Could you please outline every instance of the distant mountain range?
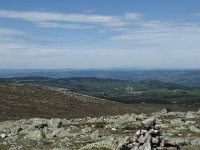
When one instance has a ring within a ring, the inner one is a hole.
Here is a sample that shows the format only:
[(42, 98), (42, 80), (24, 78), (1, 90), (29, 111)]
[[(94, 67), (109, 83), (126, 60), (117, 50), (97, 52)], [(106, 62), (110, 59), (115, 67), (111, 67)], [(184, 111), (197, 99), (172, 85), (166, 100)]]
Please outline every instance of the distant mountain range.
[(168, 70), (162, 69), (164, 70), (154, 70), (148, 69), (144, 70), (140, 69), (122, 68), (118, 68), (120, 69), (1, 69), (0, 72), (0, 78), (24, 77), (33, 77), (31, 76), (38, 77), (60, 78), (79, 77), (94, 77), (108, 79), (106, 78), (125, 80), (133, 80), (137, 81), (144, 80), (158, 80), (163, 82), (167, 82), (184, 85), (200, 87), (200, 70), (183, 70), (179, 69), (175, 70), (174, 69)]

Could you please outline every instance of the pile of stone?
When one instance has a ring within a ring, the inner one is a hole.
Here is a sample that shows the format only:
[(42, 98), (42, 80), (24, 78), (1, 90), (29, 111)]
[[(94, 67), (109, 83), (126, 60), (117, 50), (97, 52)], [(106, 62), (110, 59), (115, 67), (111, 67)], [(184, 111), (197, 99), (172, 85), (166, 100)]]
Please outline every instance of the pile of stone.
[(156, 126), (156, 119), (154, 118), (149, 118), (141, 122), (141, 124), (140, 128), (135, 134), (132, 138), (129, 136), (126, 137), (123, 143), (120, 143), (119, 148), (121, 150), (178, 150), (180, 149), (178, 145), (174, 145), (165, 140), (164, 137), (160, 131), (158, 126)]
[(72, 119), (68, 120), (68, 119), (53, 118), (49, 119), (39, 118), (35, 118), (15, 120), (0, 121), (0, 150), (9, 150), (30, 149), (37, 150), (35, 149), (56, 150), (104, 150), (156, 150), (175, 150), (179, 149), (177, 145), (179, 145), (182, 150), (200, 150), (200, 111), (178, 112), (168, 112), (165, 110), (164, 110), (150, 114), (128, 114), (113, 116), (102, 116), (97, 118), (87, 117)]

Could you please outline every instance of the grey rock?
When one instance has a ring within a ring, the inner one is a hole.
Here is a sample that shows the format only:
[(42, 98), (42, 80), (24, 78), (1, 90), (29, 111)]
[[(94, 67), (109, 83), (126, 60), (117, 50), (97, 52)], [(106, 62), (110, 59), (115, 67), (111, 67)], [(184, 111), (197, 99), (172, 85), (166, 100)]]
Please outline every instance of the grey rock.
[(57, 128), (61, 125), (62, 125), (61, 119), (59, 118), (54, 118), (50, 119), (50, 120), (48, 124), (49, 126), (53, 128)]
[(146, 118), (146, 114), (142, 113), (141, 114), (136, 116), (136, 120), (141, 120), (141, 121), (145, 119)]
[(69, 149), (65, 147), (66, 148), (54, 148), (50, 150), (71, 150)]
[(40, 140), (46, 137), (45, 136), (42, 132), (43, 131), (37, 130), (33, 131), (30, 131), (25, 137), (24, 135), (24, 139), (33, 140), (35, 141)]
[(152, 143), (155, 144), (159, 144), (160, 140), (159, 137), (153, 137), (152, 139)]
[(22, 132), (22, 128), (19, 126), (14, 126), (9, 129), (10, 130), (10, 134), (8, 134), (12, 136), (17, 135), (21, 130)]
[(145, 143), (143, 146), (143, 150), (151, 150), (151, 143)]
[(80, 131), (82, 131), (82, 134), (89, 134), (92, 130), (92, 128), (91, 127), (87, 127), (85, 128), (84, 128)]
[(167, 148), (165, 147), (158, 146), (160, 147), (156, 147), (155, 150), (167, 150)]
[(90, 135), (92, 139), (96, 140), (102, 137), (102, 135), (101, 135), (99, 130), (96, 130)]
[(149, 135), (148, 131), (145, 136), (146, 140), (145, 142), (147, 143), (151, 143), (152, 139), (152, 137), (150, 133)]
[(185, 125), (195, 124), (197, 122), (193, 121), (187, 121), (186, 120)]
[(113, 150), (117, 150), (117, 147), (115, 138), (111, 136), (107, 137), (107, 140), (103, 141), (101, 141), (89, 144), (85, 146), (80, 148), (79, 150), (92, 150), (93, 148), (106, 149)]
[(65, 143), (70, 141), (70, 138), (69, 137), (65, 137), (65, 138), (61, 140), (61, 142), (65, 142)]
[[(131, 150), (144, 150), (144, 148), (148, 149), (148, 143), (152, 142), (153, 146), (156, 146), (152, 150), (160, 149), (161, 150), (169, 150), (169, 148), (157, 146), (155, 145), (162, 145), (161, 140), (155, 131), (155, 128), (152, 133), (152, 131), (142, 130), (142, 132), (139, 132), (140, 130), (134, 134), (131, 133), (136, 131), (134, 130), (139, 128), (141, 121), (147, 118), (154, 117), (156, 118), (156, 122), (160, 128), (164, 133), (161, 132), (165, 140), (174, 145), (187, 146), (191, 145), (193, 146), (200, 145), (199, 133), (200, 127), (197, 125), (200, 114), (199, 112), (171, 112), (167, 113), (164, 110), (147, 115), (143, 114), (140, 115), (130, 114), (112, 116), (105, 116), (97, 118), (86, 117), (82, 118), (74, 119), (69, 120), (56, 118), (50, 119), (37, 118), (27, 119), (22, 119), (14, 121), (6, 121), (0, 122), (0, 134), (4, 133), (9, 136), (6, 138), (0, 138), (0, 149), (6, 141), (6, 148), (11, 149), (30, 149), (30, 144), (32, 147), (32, 149), (74, 149), (79, 150), (77, 149), (91, 150), (95, 148), (99, 149), (103, 149), (116, 150), (119, 142), (123, 143), (125, 141), (121, 141), (117, 139), (123, 139), (123, 137), (129, 135), (134, 146)], [(101, 121), (103, 120), (107, 127), (97, 129), (92, 127), (96, 121)], [(154, 135), (152, 139), (148, 137), (148, 133)], [(115, 132), (111, 131), (112, 128), (118, 129)], [(171, 150), (175, 150), (176, 147), (170, 147)], [(129, 126), (134, 128), (129, 130), (129, 129), (125, 127), (129, 127)], [(139, 148), (139, 143), (141, 145)]]
[(198, 117), (197, 113), (190, 111), (188, 111), (186, 115), (186, 118), (197, 118)]
[(67, 132), (71, 134), (76, 133), (77, 133), (81, 132), (80, 128), (75, 126), (70, 126), (67, 130)]
[(165, 138), (165, 140), (169, 143), (173, 145), (181, 145), (179, 146), (191, 145), (191, 143), (188, 139), (174, 138)]
[(131, 131), (129, 130), (125, 130), (122, 132), (127, 133), (131, 133)]
[(179, 150), (175, 147), (167, 147), (167, 150)]
[(191, 145), (200, 145), (200, 138), (195, 138), (197, 139), (191, 140)]
[(170, 112), (164, 115), (170, 116), (168, 115), (172, 116), (175, 116), (183, 118), (185, 117), (185, 113), (183, 112)]
[(168, 110), (166, 109), (162, 109), (160, 112), (163, 114), (167, 114), (168, 112)]
[(53, 130), (51, 130), (47, 132), (46, 137), (47, 138), (52, 138), (59, 137), (60, 138), (65, 137), (69, 135), (70, 135), (68, 131), (63, 128), (56, 128)]
[(198, 127), (192, 126), (188, 128), (193, 132), (198, 133), (200, 133), (200, 129), (196, 128)]
[(41, 123), (43, 124), (39, 124), (35, 126), (35, 127), (39, 129), (42, 129), (49, 126), (48, 125), (47, 123)]
[(139, 146), (138, 150), (144, 150), (142, 145), (140, 146)]
[(44, 124), (49, 122), (49, 119), (37, 118), (32, 118), (28, 120), (27, 120), (25, 124), (24, 122), (24, 124), (32, 126), (34, 128), (40, 124)]
[(146, 137), (142, 135), (141, 135), (138, 140), (138, 141), (140, 144), (144, 144), (146, 140)]
[(154, 126), (155, 126), (156, 122), (156, 119), (153, 117), (146, 119), (143, 121), (142, 122), (142, 126), (146, 128), (150, 128)]
[(184, 123), (182, 119), (181, 118), (178, 118), (170, 120), (170, 124), (172, 125), (176, 125), (179, 126), (184, 125)]
[(138, 146), (133, 146), (135, 147), (131, 148), (131, 150), (139, 150)]
[(7, 137), (7, 134), (3, 133), (1, 135), (0, 133), (0, 137), (4, 139), (5, 138)]

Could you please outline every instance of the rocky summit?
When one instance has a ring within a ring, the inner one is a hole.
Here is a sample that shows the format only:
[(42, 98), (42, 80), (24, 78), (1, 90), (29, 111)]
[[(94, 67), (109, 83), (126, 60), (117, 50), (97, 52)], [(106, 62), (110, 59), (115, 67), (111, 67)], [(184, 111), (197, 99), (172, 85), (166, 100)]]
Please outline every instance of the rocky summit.
[[(164, 140), (173, 145), (177, 145), (180, 149), (187, 150), (200, 150), (200, 111), (178, 112), (170, 112), (165, 109), (149, 114), (128, 114), (113, 116), (103, 116), (96, 118), (87, 117), (67, 120), (69, 119), (50, 118), (52, 119), (37, 118), (14, 120), (0, 122), (0, 149), (5, 150), (28, 150), (32, 149), (37, 150), (37, 149), (56, 150), (118, 150), (121, 143), (123, 143), (124, 139), (128, 137), (133, 138), (137, 133), (140, 127), (142, 121), (148, 118), (154, 117), (156, 120), (156, 126), (158, 126)], [(167, 146), (163, 147), (159, 146), (151, 149), (164, 150), (172, 150), (179, 149), (176, 147), (169, 147)], [(155, 143), (159, 141), (155, 137), (152, 141)], [(140, 149), (145, 149), (144, 147), (140, 147)], [(138, 141), (142, 141), (141, 137)], [(130, 149), (134, 150), (134, 147)]]

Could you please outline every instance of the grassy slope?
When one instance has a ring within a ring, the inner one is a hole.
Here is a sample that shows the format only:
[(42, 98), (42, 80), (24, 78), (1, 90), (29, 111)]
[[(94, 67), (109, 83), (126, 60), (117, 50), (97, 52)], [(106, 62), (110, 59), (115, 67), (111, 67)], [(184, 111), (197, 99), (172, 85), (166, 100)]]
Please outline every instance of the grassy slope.
[(130, 107), (122, 106), (113, 102), (109, 101), (101, 100), (100, 99), (88, 96), (85, 96), (69, 92), (68, 93), (64, 93), (52, 90), (34, 86), (21, 85), (5, 84), (0, 84), (0, 111), (1, 109), (0, 119), (13, 119), (11, 118), (19, 119), (17, 118), (42, 117), (48, 118), (55, 117), (59, 117), (72, 118), (86, 116), (95, 116), (100, 115), (111, 114), (130, 111)]
[(0, 120), (5, 120), (26, 118), (39, 117), (50, 118), (54, 117), (65, 118), (74, 118), (86, 116), (91, 116), (114, 115), (128, 113), (143, 113), (141, 112), (148, 113), (153, 112), (163, 108), (170, 107), (175, 110), (179, 110), (183, 111), (199, 109), (194, 107), (188, 107), (165, 105), (158, 105), (154, 104), (150, 105), (140, 104), (131, 105), (121, 104), (92, 97), (74, 93), (70, 92), (65, 93), (49, 89), (43, 88), (36, 86), (23, 85), (9, 84), (0, 84)]
[[(125, 103), (137, 103), (143, 102), (150, 103), (171, 104), (175, 102), (179, 104), (184, 104), (188, 105), (193, 104), (195, 105), (200, 104), (200, 88), (195, 88), (179, 85), (152, 80), (136, 81), (128, 81), (108, 79), (92, 78), (66, 78), (62, 79), (40, 78), (34, 78), (28, 77), (30, 78), (24, 78), (4, 79), (0, 79), (0, 81), (15, 82), (44, 85), (49, 86), (60, 87), (68, 89), (71, 91), (79, 93), (93, 96), (106, 99), (120, 102)], [(135, 94), (135, 92), (142, 91), (142, 94)]]

